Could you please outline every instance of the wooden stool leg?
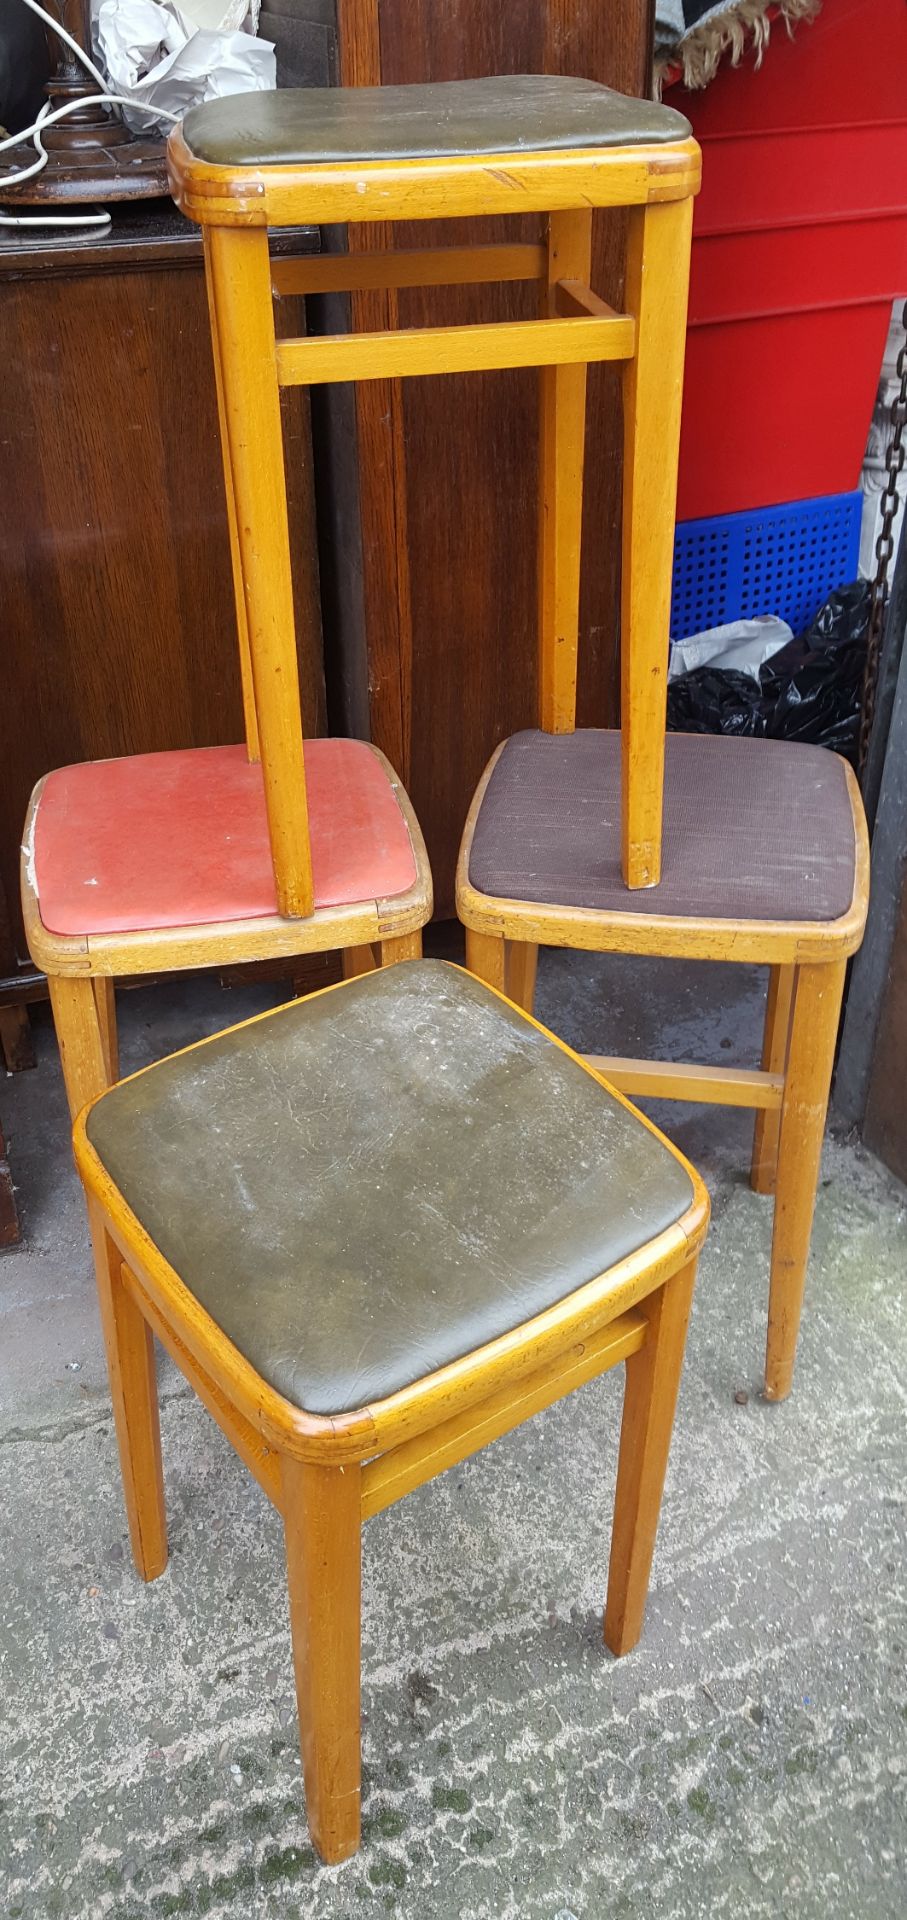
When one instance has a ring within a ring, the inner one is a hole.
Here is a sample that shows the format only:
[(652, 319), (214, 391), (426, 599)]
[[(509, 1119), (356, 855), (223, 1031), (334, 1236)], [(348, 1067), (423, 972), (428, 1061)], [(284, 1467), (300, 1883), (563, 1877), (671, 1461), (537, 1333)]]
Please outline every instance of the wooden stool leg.
[(797, 970), (780, 1128), (772, 1251), (765, 1390), (767, 1400), (785, 1399), (791, 1387), (807, 1266), (827, 1106), (847, 963), (843, 961), (800, 965)]
[(74, 1119), (85, 1104), (102, 1092), (111, 1084), (93, 980), (88, 977), (65, 977), (47, 978), (70, 1113)]
[(506, 941), (506, 989), (508, 997), (525, 1011), (531, 1014), (533, 1010), (537, 972), (538, 948), (536, 943)]
[[(762, 1069), (774, 1074), (783, 1073), (786, 1067), (791, 1014), (796, 969), (793, 965), (771, 966), (766, 1011), (762, 1057)], [(753, 1190), (762, 1194), (772, 1194), (775, 1189), (780, 1122), (780, 1109), (762, 1109), (756, 1113), (750, 1180)]]
[(637, 320), (636, 351), (623, 373), (624, 446), (621, 599), (622, 859), (624, 883), (631, 888), (654, 886), (660, 879), (665, 717), (678, 458), (693, 201), (689, 199), (635, 208), (630, 212), (625, 304)]
[(379, 943), (380, 966), (384, 967), (402, 961), (421, 958), (422, 950), (422, 938), (420, 930), (394, 938), (383, 940)]
[(328, 1468), (281, 1456), (281, 1477), (288, 1571), (290, 1614), (308, 1821), (313, 1842), (326, 1863), (340, 1862), (356, 1852), (360, 1838), (360, 1771), (361, 1472), (358, 1464)]
[(353, 979), (376, 969), (375, 955), (371, 944), (358, 947), (344, 949), (341, 958), (343, 979)]
[(112, 978), (103, 976), (95, 976), (92, 981), (103, 1054), (109, 1084), (114, 1085), (119, 1077), (118, 1041), (115, 990)]
[(142, 1579), (149, 1582), (164, 1571), (168, 1556), (159, 1417), (153, 1334), (122, 1280), (122, 1256), (108, 1235), (97, 1202), (87, 1201), (100, 1308), (128, 1524), (135, 1565)]
[(604, 1626), (605, 1643), (616, 1656), (630, 1651), (640, 1638), (668, 1456), (696, 1272), (695, 1260), (639, 1305), (650, 1325), (644, 1346), (626, 1361), (626, 1380)]
[[(587, 377), (586, 363), (545, 367), (540, 370), (539, 525), (539, 716), (542, 729), (555, 733), (572, 731), (575, 724)], [(571, 209), (550, 214), (548, 223), (545, 276), (540, 287), (541, 316), (554, 316), (558, 310), (557, 281), (564, 279), (589, 284), (593, 218), (589, 209)]]
[(467, 928), (465, 944), (466, 966), (469, 971), (487, 984), (506, 993), (506, 948), (504, 939), (498, 936), (479, 933)]

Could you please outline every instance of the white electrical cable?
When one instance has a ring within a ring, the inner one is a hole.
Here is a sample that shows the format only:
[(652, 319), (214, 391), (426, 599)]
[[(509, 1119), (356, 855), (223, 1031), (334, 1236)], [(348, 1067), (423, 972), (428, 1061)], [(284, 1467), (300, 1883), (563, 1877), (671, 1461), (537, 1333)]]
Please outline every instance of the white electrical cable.
[[(37, 155), (34, 163), (11, 174), (0, 175), (0, 194), (4, 187), (22, 183), (42, 172), (48, 163), (49, 155), (41, 139), (41, 129), (84, 107), (87, 101), (81, 97), (51, 111), (49, 100), (44, 104), (32, 126), (0, 141), (0, 153), (31, 139)], [(179, 116), (130, 96), (121, 96), (110, 93), (104, 76), (78, 42), (35, 0), (22, 0), (24, 4), (52, 29), (56, 37), (68, 45), (101, 89), (100, 104), (127, 106), (178, 125)], [(108, 226), (111, 217), (108, 211), (85, 215), (34, 215), (14, 216), (0, 213), (0, 224), (11, 226)]]

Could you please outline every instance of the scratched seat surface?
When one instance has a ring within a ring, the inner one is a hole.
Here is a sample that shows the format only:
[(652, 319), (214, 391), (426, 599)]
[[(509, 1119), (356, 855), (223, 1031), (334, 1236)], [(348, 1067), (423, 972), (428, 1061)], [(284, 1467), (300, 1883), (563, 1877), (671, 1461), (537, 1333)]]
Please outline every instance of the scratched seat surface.
[(665, 1141), (529, 1020), (465, 972), (440, 961), (398, 964), (271, 1013), (170, 1058), (110, 1090), (88, 1111), (87, 1134), (92, 1147), (139, 1222), (202, 1306), (265, 1380), (298, 1406), (320, 1414), (340, 1413), (385, 1397), (527, 1321), (643, 1246), (682, 1217), (694, 1198), (689, 1172)]
[(558, 736), (529, 730), (509, 739), (493, 770), (476, 820), (469, 860), (470, 884), (486, 896), (609, 912), (756, 921), (831, 922), (848, 912), (854, 893), (856, 864), (855, 821), (843, 760), (826, 749), (797, 743), (669, 733), (666, 739), (662, 879), (656, 887), (628, 891), (621, 874), (621, 740), (620, 733), (588, 729)]
[(424, 158), (640, 145), (689, 139), (690, 125), (676, 110), (624, 95), (589, 80), (547, 75), (511, 75), (461, 81), (365, 88), (290, 89), (228, 96), (191, 109), (182, 123), (183, 137), (193, 156), (206, 163), (225, 166), (282, 166)]
[[(261, 766), (249, 761), (244, 747), (232, 746), (138, 755), (72, 765), (47, 776), (35, 815), (31, 868), (43, 926), (55, 934), (84, 935), (215, 924), (278, 914)], [(398, 896), (415, 884), (417, 873), (408, 827), (386, 766), (366, 743), (348, 739), (316, 739), (305, 743), (305, 776), (316, 909)]]

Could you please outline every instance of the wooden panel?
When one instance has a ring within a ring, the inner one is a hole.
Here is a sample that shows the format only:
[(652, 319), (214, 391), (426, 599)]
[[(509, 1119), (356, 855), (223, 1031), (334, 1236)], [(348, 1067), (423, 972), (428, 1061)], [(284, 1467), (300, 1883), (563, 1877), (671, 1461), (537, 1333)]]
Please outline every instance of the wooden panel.
[[(4, 345), (4, 376), (0, 386), (0, 584), (4, 601), (3, 704), (17, 724), (5, 728), (0, 774), (0, 876), (11, 914), (18, 899), (18, 851), (27, 800), (35, 780), (55, 766), (93, 757), (240, 740), (242, 717), (229, 552), (209, 333), (198, 235), (173, 212), (137, 207), (116, 217), (112, 237), (102, 242), (0, 242), (0, 329)], [(293, 394), (284, 405), (304, 701), (308, 731), (323, 731), (324, 717), (307, 396)], [(301, 324), (301, 310), (288, 301), (288, 317)], [(16, 911), (16, 949), (24, 953)]]
[[(372, 732), (406, 779), (429, 843), (439, 914), (452, 912), (455, 855), (471, 792), (494, 745), (508, 733), (537, 720), (536, 547), (538, 375), (520, 371), (460, 376), (454, 401), (448, 380), (374, 384), (357, 391), (363, 582)], [(639, 95), (649, 87), (652, 0), (623, 0), (605, 7), (595, 0), (522, 0), (519, 6), (489, 7), (486, 0), (382, 0), (379, 17), (376, 0), (339, 0), (342, 77), (346, 84), (457, 79), (501, 72), (560, 72), (589, 77)], [(614, 724), (618, 717), (618, 566), (621, 437), (619, 373), (597, 366), (589, 377), (584, 560), (578, 710), (581, 723)], [(535, 287), (512, 286), (406, 291), (392, 297), (404, 327), (531, 319), (538, 309)], [(540, 241), (541, 222), (526, 220), (402, 225), (392, 237), (399, 247)], [(620, 309), (624, 215), (596, 215), (592, 286)], [(381, 325), (374, 308), (356, 324)], [(387, 229), (375, 245), (391, 243)]]

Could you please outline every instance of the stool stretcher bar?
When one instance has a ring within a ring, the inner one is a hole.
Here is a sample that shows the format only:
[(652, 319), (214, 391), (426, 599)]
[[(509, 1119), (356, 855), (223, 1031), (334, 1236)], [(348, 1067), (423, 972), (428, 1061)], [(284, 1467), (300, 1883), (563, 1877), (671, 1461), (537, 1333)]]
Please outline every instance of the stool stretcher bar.
[(281, 387), (435, 374), (629, 360), (635, 349), (635, 323), (631, 315), (599, 318), (551, 319), (459, 327), (440, 327), (293, 339), (276, 343), (277, 374)]
[(779, 1110), (782, 1103), (784, 1075), (756, 1069), (724, 1068), (694, 1064), (644, 1060), (589, 1054), (585, 1061), (611, 1085), (630, 1096), (672, 1099), (766, 1110)]
[(510, 1385), (367, 1463), (362, 1470), (362, 1519), (371, 1518), (424, 1482), (466, 1458), (586, 1382), (617, 1365), (642, 1347), (648, 1328), (644, 1313), (633, 1308), (526, 1376), (516, 1394)]
[(539, 280), (546, 272), (547, 252), (542, 244), (522, 243), (509, 245), (483, 244), (460, 248), (408, 249), (274, 259), (271, 264), (272, 289), (279, 296), (472, 284)]

